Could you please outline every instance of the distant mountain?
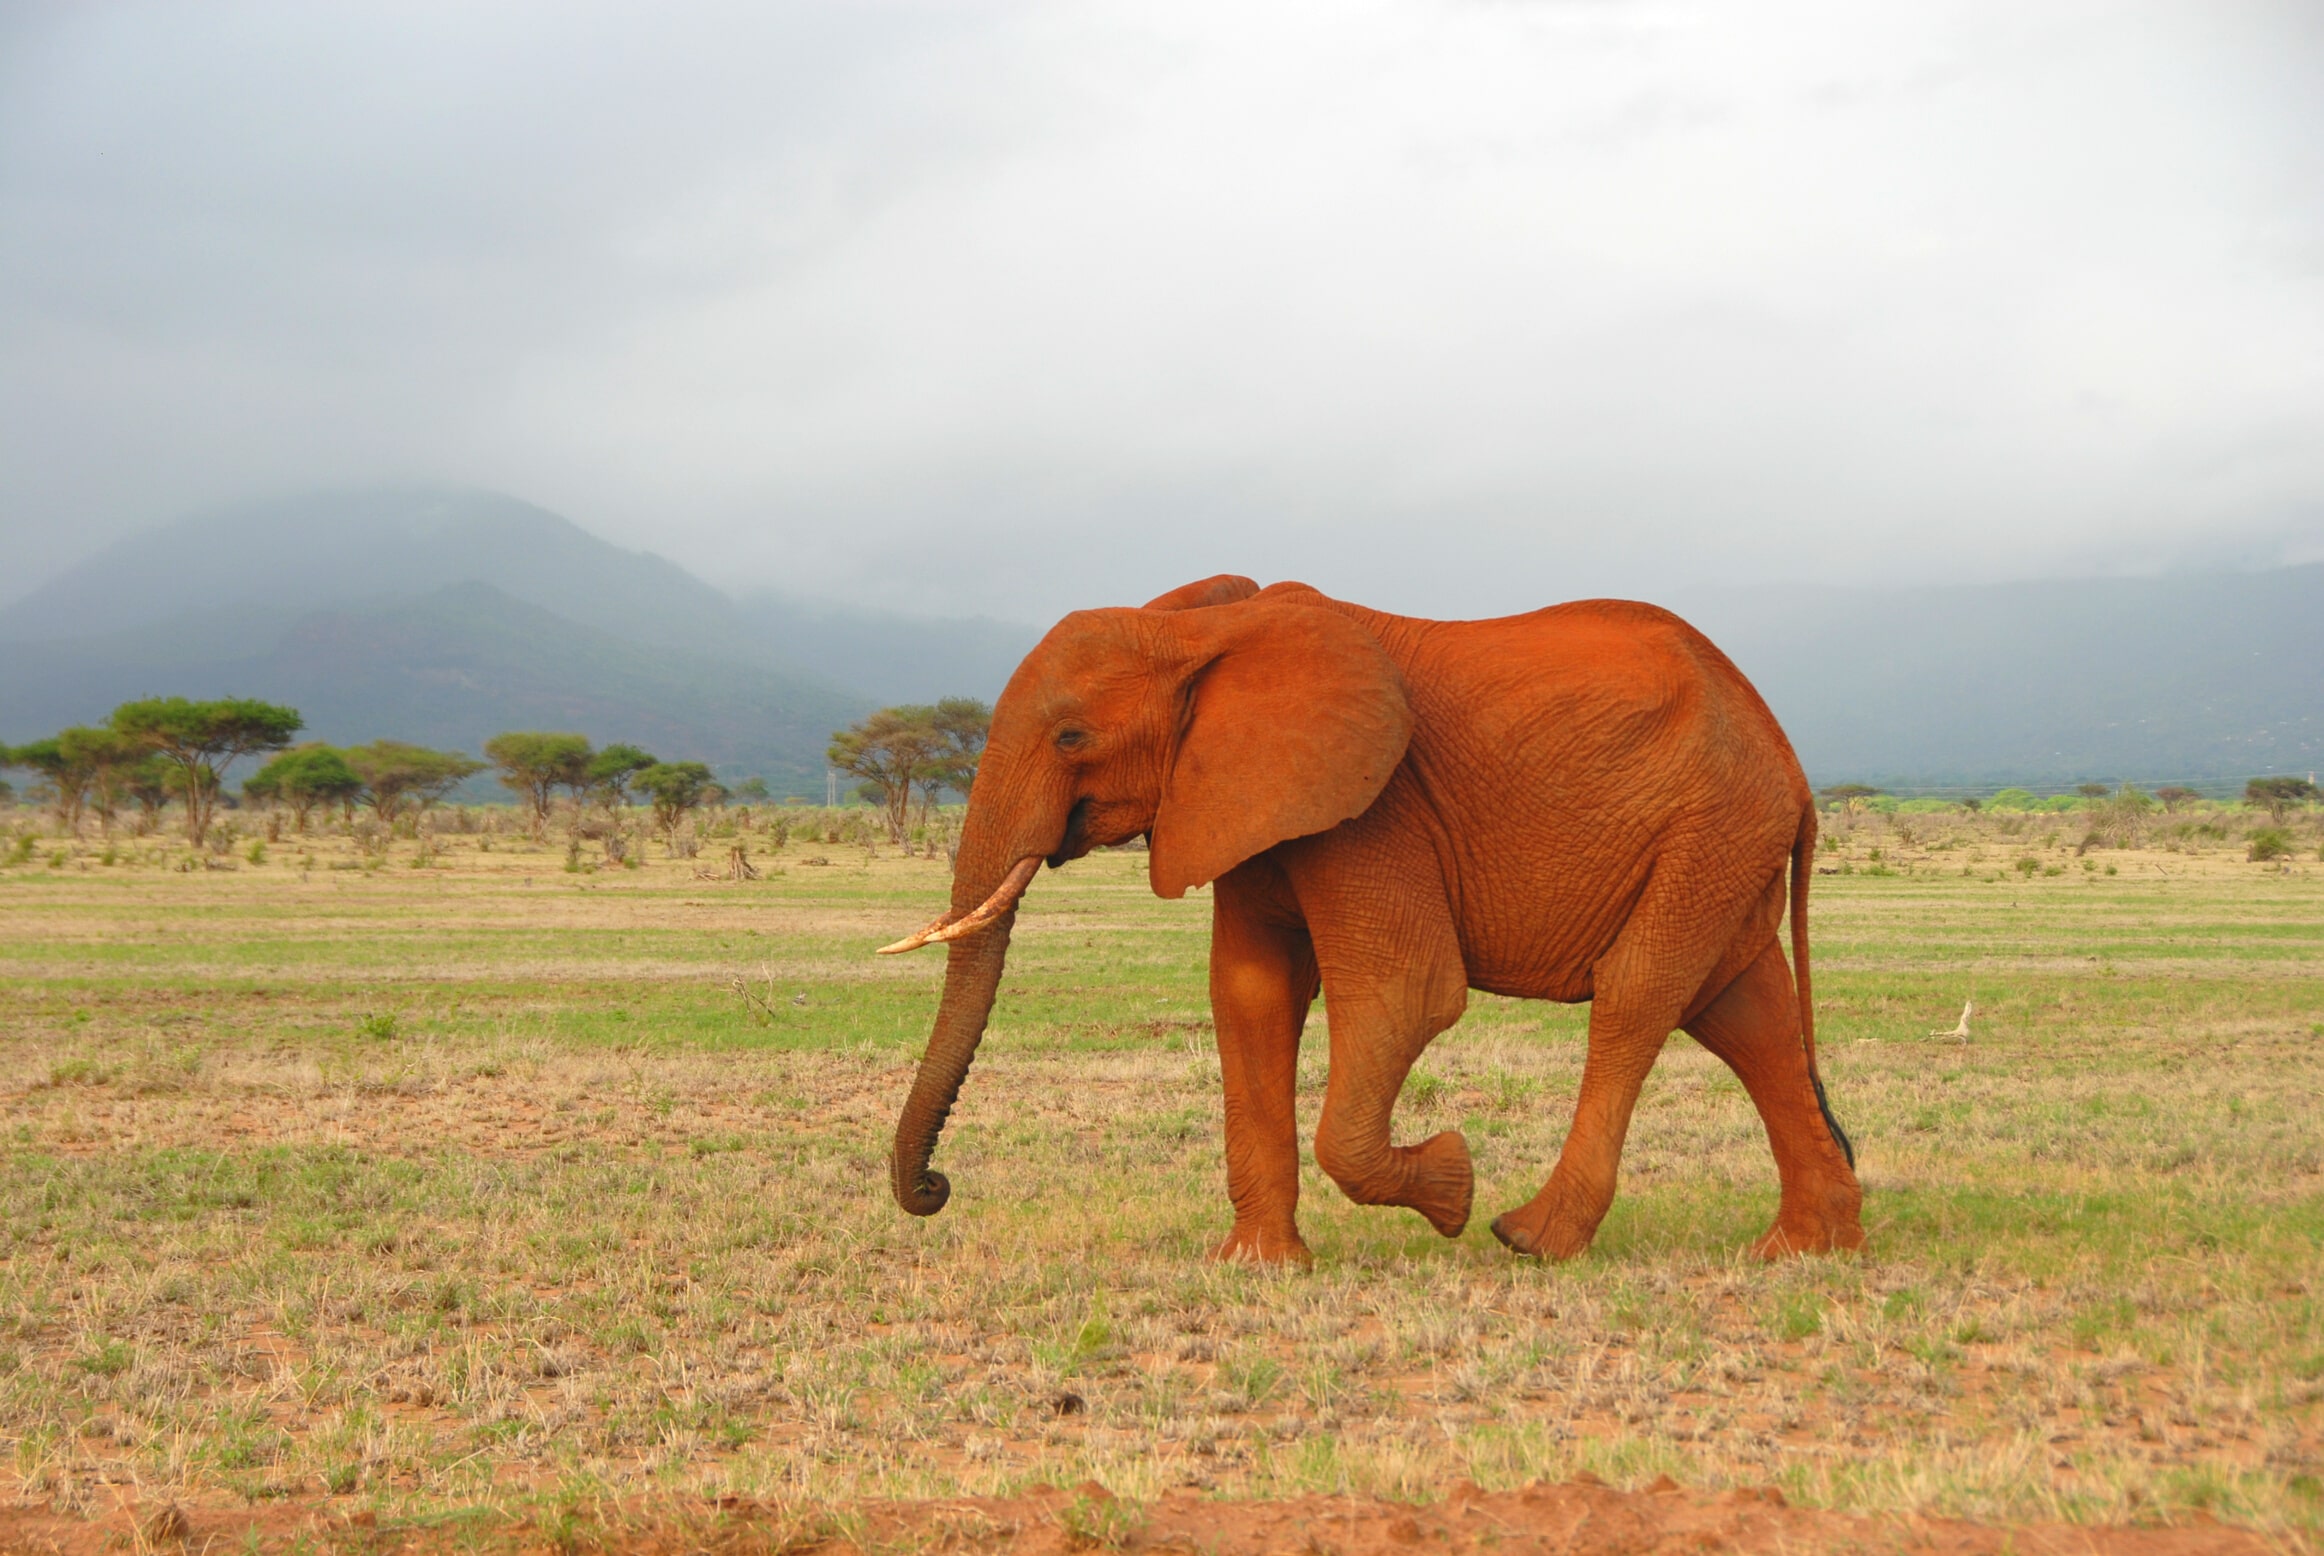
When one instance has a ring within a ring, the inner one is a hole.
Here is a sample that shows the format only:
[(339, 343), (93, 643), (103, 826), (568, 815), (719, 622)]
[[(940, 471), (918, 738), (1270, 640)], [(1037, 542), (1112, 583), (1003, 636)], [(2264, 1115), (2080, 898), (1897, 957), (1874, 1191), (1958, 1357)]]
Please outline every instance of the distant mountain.
[(2100, 780), (2221, 780), (2324, 767), (2324, 564), (2254, 572), (1886, 590), (1761, 589), (1673, 602), (1750, 676), (1784, 724), (1813, 780), (1929, 785)]
[(115, 544), (0, 610), (0, 740), (19, 741), (102, 717), (121, 700), (149, 694), (255, 695), (298, 705), (317, 738), (358, 741), (385, 736), (470, 750), (503, 728), (575, 728), (599, 740), (634, 740), (668, 758), (709, 760), (729, 776), (763, 776), (784, 792), (823, 793), (823, 751), (833, 730), (881, 704), (961, 694), (993, 698), (1038, 631), (985, 620), (934, 621), (757, 598), (742, 604), (659, 556), (615, 548), (554, 513), (500, 494), (456, 489), (412, 488), (315, 495), (209, 511)]
[(824, 747), (832, 731), (870, 711), (873, 699), (814, 679), (781, 675), (742, 663), (638, 644), (514, 599), (490, 585), (469, 582), (393, 602), (314, 612), (280, 623), (258, 647), (206, 617), (189, 633), (181, 624), (11, 648), (0, 656), (0, 712), (9, 740), (99, 718), (124, 699), (158, 694), (254, 696), (300, 708), (308, 737), (349, 744), (385, 736), (474, 753), (493, 734), (512, 728), (574, 729), (603, 742), (627, 739), (671, 760), (704, 760), (728, 777), (763, 776), (778, 793), (822, 794)]
[(764, 594), (745, 596), (738, 604), (742, 634), (769, 660), (866, 691), (884, 704), (933, 701), (941, 695), (966, 694), (993, 701), (1015, 668), (1041, 637), (1043, 629), (985, 618), (932, 621), (890, 616), (828, 603), (798, 601)]
[[(310, 495), (212, 510), (115, 543), (0, 610), (0, 645), (79, 639), (177, 623), (205, 637), (221, 630), (255, 642), (310, 611), (409, 599), (456, 583), (486, 583), (511, 598), (643, 646), (675, 649), (828, 680), (882, 702), (925, 701), (956, 694), (993, 698), (1040, 631), (987, 619), (931, 620), (758, 596), (741, 603), (664, 558), (610, 545), (557, 514), (502, 494), (454, 488), (413, 487)], [(16, 723), (0, 703), (0, 724)]]
[[(117, 544), (0, 611), (0, 740), (20, 741), (103, 716), (121, 699), (154, 693), (255, 695), (294, 702), (325, 739), (400, 738), (473, 750), (500, 728), (567, 727), (818, 794), (828, 733), (874, 706), (961, 694), (993, 698), (1040, 630), (991, 620), (930, 621), (759, 595), (735, 600), (663, 558), (613, 547), (551, 512), (490, 492), (418, 488), (318, 496), (214, 511)], [(1787, 727), (1813, 780), (1907, 785), (2215, 780), (2324, 767), (2324, 564), (2264, 572), (1899, 590), (1759, 589), (1664, 600), (1703, 628), (1753, 679)], [(1189, 577), (1223, 562), (1189, 558)]]
[(732, 600), (663, 557), (613, 547), (548, 510), (492, 492), (413, 488), (324, 494), (245, 505), (198, 514), (116, 543), (0, 611), (0, 641), (83, 637), (171, 621), (195, 609), (293, 613), (415, 595), (458, 582), (486, 582), (510, 597), (642, 644), (717, 653), (746, 652)]

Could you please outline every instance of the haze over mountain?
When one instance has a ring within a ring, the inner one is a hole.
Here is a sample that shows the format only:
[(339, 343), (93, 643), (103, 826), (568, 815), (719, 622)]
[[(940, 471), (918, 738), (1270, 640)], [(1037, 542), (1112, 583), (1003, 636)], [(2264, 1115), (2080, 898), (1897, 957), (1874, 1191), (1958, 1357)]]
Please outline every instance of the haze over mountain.
[(2263, 772), (2307, 771), (2324, 763), (2324, 564), (2255, 571), (1886, 590), (1766, 589), (1712, 593), (1672, 601), (1752, 678), (1784, 725), (1814, 781), (1860, 780), (1902, 786), (2072, 783), (2092, 779), (2236, 783)]
[(793, 602), (762, 592), (739, 601), (658, 555), (615, 547), (543, 508), (497, 492), (419, 486), (279, 498), (199, 513), (116, 543), (0, 609), (0, 640), (41, 642), (172, 622), (195, 609), (234, 614), (242, 630), (266, 635), (306, 611), (415, 596), (455, 582), (485, 582), (509, 597), (642, 645), (689, 651), (816, 675), (882, 700), (923, 700), (957, 691), (991, 697), (1031, 641), (1020, 628), (980, 620), (930, 621)]
[[(200, 514), (109, 547), (0, 611), (0, 740), (19, 741), (102, 716), (119, 701), (146, 694), (255, 695), (298, 705), (316, 737), (349, 742), (385, 736), (473, 750), (498, 729), (556, 726), (713, 763), (728, 777), (763, 775), (780, 791), (819, 794), (828, 733), (876, 705), (962, 694), (993, 698), (1042, 627), (987, 619), (934, 621), (760, 594), (739, 600), (654, 554), (619, 549), (549, 511), (496, 493), (417, 487), (283, 499)], [(2104, 779), (2236, 781), (2264, 770), (2309, 770), (2324, 759), (2324, 564), (2257, 572), (1875, 591), (1795, 588), (1705, 592), (1661, 600), (1696, 622), (1753, 678), (1789, 731), (1812, 778), (1907, 785), (2049, 783)], [(1151, 593), (1237, 562), (1207, 555), (1150, 582)]]
[(772, 595), (739, 602), (662, 558), (612, 546), (549, 511), (497, 493), (418, 487), (273, 500), (195, 515), (110, 546), (0, 611), (0, 740), (20, 740), (100, 717), (121, 700), (149, 694), (255, 695), (299, 706), (315, 738), (354, 742), (384, 736), (471, 750), (506, 728), (576, 728), (602, 740), (632, 739), (666, 757), (708, 760), (729, 776), (764, 776), (782, 792), (823, 793), (823, 750), (831, 731), (881, 704), (963, 694), (992, 698), (1038, 632), (981, 620), (932, 621), (792, 604)]

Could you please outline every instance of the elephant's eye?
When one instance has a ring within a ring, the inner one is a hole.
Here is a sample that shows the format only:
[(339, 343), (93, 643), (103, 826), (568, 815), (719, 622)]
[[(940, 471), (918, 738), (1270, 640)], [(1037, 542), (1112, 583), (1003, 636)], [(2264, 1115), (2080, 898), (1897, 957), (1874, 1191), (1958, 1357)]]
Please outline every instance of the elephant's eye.
[(1071, 751), (1080, 747), (1087, 738), (1085, 732), (1079, 729), (1069, 727), (1058, 731), (1055, 737), (1055, 744), (1060, 751)]

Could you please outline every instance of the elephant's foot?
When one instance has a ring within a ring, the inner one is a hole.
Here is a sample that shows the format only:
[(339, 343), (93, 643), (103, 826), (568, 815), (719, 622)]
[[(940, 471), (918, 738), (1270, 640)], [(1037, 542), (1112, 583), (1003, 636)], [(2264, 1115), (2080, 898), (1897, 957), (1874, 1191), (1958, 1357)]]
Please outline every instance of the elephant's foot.
[(1443, 1131), (1414, 1147), (1400, 1148), (1397, 1154), (1403, 1157), (1408, 1174), (1406, 1190), (1398, 1201), (1421, 1213), (1441, 1236), (1457, 1238), (1467, 1226), (1473, 1204), (1474, 1186), (1473, 1168), (1465, 1137), (1457, 1131)]
[(1501, 1243), (1518, 1255), (1564, 1261), (1577, 1257), (1588, 1249), (1594, 1233), (1536, 1227), (1531, 1224), (1522, 1211), (1512, 1211), (1495, 1218), (1491, 1225), (1492, 1232)]
[(1497, 1239), (1517, 1254), (1563, 1261), (1577, 1257), (1588, 1250), (1611, 1196), (1597, 1204), (1593, 1213), (1588, 1206), (1574, 1203), (1575, 1196), (1564, 1189), (1555, 1174), (1535, 1201), (1497, 1217), (1490, 1227)]
[(1211, 1257), (1218, 1262), (1250, 1262), (1264, 1264), (1310, 1264), (1313, 1257), (1294, 1227), (1283, 1229), (1250, 1228), (1239, 1223), (1226, 1239), (1213, 1250)]
[(1749, 1246), (1751, 1254), (1768, 1262), (1792, 1256), (1859, 1250), (1866, 1242), (1860, 1219), (1861, 1191), (1853, 1182), (1833, 1187), (1812, 1204), (1805, 1206), (1788, 1201), (1780, 1209), (1775, 1225)]

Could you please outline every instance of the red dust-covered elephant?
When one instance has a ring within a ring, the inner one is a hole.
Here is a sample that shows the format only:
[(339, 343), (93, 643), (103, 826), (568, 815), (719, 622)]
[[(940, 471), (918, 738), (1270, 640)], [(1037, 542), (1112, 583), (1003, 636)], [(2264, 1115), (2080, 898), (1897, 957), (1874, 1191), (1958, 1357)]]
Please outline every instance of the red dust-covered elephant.
[[(1446, 1237), (1461, 1233), (1472, 1209), (1472, 1163), (1459, 1132), (1392, 1145), (1391, 1110), (1419, 1052), (1463, 1013), (1467, 989), (1593, 1005), (1574, 1121), (1556, 1168), (1537, 1196), (1492, 1223), (1514, 1251), (1565, 1258), (1586, 1250), (1611, 1203), (1624, 1136), (1643, 1080), (1672, 1031), (1683, 1028), (1735, 1070), (1764, 1120), (1780, 1174), (1780, 1210), (1754, 1248), (1765, 1255), (1859, 1247), (1863, 1239), (1852, 1149), (1825, 1104), (1814, 1057), (1805, 908), (1816, 824), (1811, 792), (1782, 730), (1750, 684), (1713, 645), (1673, 614), (1639, 603), (1588, 600), (1494, 621), (1442, 622), (1386, 615), (1292, 584), (1222, 576), (1186, 586), (1141, 607), (1069, 614), (1027, 656), (1002, 693), (966, 814), (949, 913), (887, 951), (950, 942), (941, 1008), (893, 1140), (892, 1189), (906, 1211), (934, 1215), (950, 1192), (929, 1161), (994, 1004), (1018, 899), (1038, 869), (1147, 834), (1152, 888), (1166, 898), (1215, 881), (1211, 992), (1224, 1087), (1227, 1176), (1235, 1217), (1220, 1258), (1301, 1259), (1294, 1090), (1300, 1032), (1319, 986), (1328, 992), (1330, 1061), (1315, 1158), (1353, 1201), (1413, 1207)], [(1794, 966), (1778, 943), (1788, 905)]]

